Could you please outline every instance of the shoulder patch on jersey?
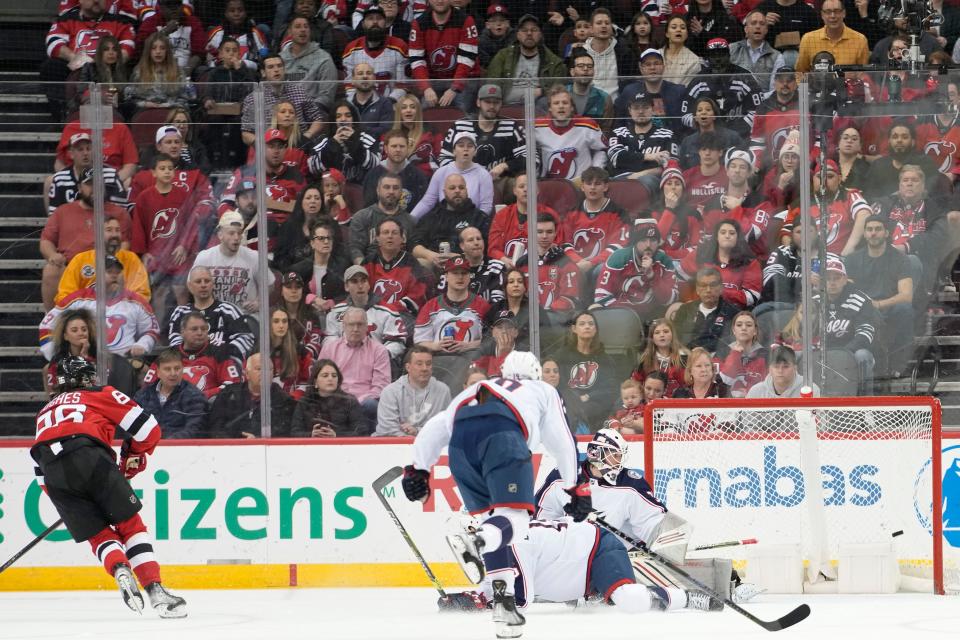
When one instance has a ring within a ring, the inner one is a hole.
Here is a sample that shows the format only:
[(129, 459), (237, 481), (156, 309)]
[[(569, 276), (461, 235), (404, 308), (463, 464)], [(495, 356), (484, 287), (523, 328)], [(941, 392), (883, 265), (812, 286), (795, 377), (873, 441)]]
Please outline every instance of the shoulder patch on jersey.
[(638, 480), (643, 479), (641, 474), (640, 474), (636, 471), (632, 469), (627, 469), (627, 476), (633, 479), (637, 479)]

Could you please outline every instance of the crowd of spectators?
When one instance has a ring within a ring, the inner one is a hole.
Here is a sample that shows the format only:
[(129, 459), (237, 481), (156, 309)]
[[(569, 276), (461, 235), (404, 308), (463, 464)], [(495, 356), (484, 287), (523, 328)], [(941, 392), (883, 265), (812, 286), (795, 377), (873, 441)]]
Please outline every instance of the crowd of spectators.
[[(51, 369), (67, 353), (96, 357), (92, 139), (76, 116), (96, 82), (115, 119), (104, 135), (106, 333), (111, 382), (156, 411), (167, 437), (253, 437), (260, 433), (260, 398), (269, 392), (273, 435), (313, 437), (413, 435), (467, 383), (496, 374), (509, 351), (528, 348), (530, 296), (540, 310), (544, 377), (562, 392), (575, 432), (590, 433), (607, 424), (628, 434), (642, 431), (642, 404), (658, 397), (789, 397), (798, 394), (796, 350), (805, 342), (816, 344), (852, 393), (871, 394), (875, 378), (903, 375), (921, 312), (951, 266), (960, 219), (953, 183), (960, 170), (960, 85), (942, 72), (959, 55), (960, 8), (943, 4), (944, 20), (919, 40), (931, 67), (911, 73), (897, 67), (909, 45), (904, 23), (881, 24), (875, 2), (757, 0), (629, 3), (419, 0), (192, 3), (188, 0), (61, 0), (61, 13), (50, 29), (43, 73), (53, 106), (66, 122), (46, 196), (50, 216), (41, 236), (44, 317), (39, 338)], [(899, 70), (816, 75), (814, 166), (800, 167), (799, 73), (872, 61)], [(800, 259), (804, 226), (827, 242), (827, 258), (806, 275)], [(627, 347), (607, 354), (601, 327), (631, 318), (638, 328)], [(167, 116), (139, 149), (126, 124), (157, 108)], [(813, 309), (801, 309), (800, 282), (806, 276), (826, 284)], [(816, 203), (808, 218), (799, 214), (800, 182), (810, 179)], [(803, 312), (828, 317), (817, 336), (799, 334)], [(530, 158), (540, 185), (537, 212), (527, 211)], [(530, 141), (522, 113), (531, 92), (536, 116)], [(527, 293), (532, 258), (536, 258), (538, 290)], [(263, 150), (265, 184), (259, 185), (255, 150)], [(272, 380), (262, 380), (262, 354), (269, 354)], [(257, 212), (260, 191), (266, 204), (264, 230)], [(265, 322), (271, 344), (260, 344), (259, 326)], [(270, 271), (259, 271), (260, 252), (267, 252)], [(886, 108), (903, 101), (918, 106), (909, 111)], [(526, 241), (535, 224), (536, 253)], [(263, 288), (271, 307), (259, 307)]]

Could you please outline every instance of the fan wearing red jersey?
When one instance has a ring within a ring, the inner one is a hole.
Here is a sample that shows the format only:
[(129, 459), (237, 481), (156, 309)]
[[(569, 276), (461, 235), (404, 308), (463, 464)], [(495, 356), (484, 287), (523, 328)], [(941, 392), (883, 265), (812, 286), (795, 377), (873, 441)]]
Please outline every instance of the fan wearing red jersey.
[[(140, 614), (144, 603), (137, 581), (144, 587), (150, 602), (161, 617), (186, 617), (186, 600), (169, 592), (161, 585), (160, 566), (153, 552), (152, 539), (138, 513), (143, 505), (127, 481), (145, 468), (147, 456), (153, 452), (161, 436), (161, 429), (155, 418), (126, 395), (110, 386), (95, 386), (96, 367), (82, 357), (70, 356), (60, 361), (56, 381), (58, 393), (41, 409), (36, 418), (37, 432), (30, 454), (35, 463), (38, 480), (76, 542), (88, 541), (107, 572), (114, 577), (126, 605)], [(110, 445), (116, 430), (123, 440), (119, 469)]]
[[(528, 180), (526, 174), (519, 174), (514, 181), (513, 192), (516, 202), (501, 209), (495, 213), (489, 231), (487, 255), (502, 262), (509, 268), (513, 268), (519, 259), (526, 254), (528, 237), (527, 195)], [(559, 221), (560, 217), (558, 213), (538, 200), (537, 215), (546, 214)], [(557, 242), (562, 244), (566, 240), (563, 236), (563, 225), (558, 228)]]
[(629, 245), (629, 219), (625, 211), (607, 196), (610, 178), (607, 170), (594, 166), (586, 169), (581, 176), (581, 185), (584, 197), (579, 206), (575, 210), (566, 212), (562, 219), (563, 235), (572, 245), (574, 250), (582, 259), (578, 265), (585, 273), (595, 268), (599, 269), (613, 252)]
[[(552, 321), (562, 323), (570, 318), (570, 314), (580, 306), (580, 273), (577, 264), (583, 260), (567, 245), (558, 245), (556, 241), (557, 233), (557, 225), (555, 219), (547, 214), (540, 213), (537, 219), (538, 285), (538, 299), (540, 307), (554, 315)], [(517, 268), (528, 276), (530, 253), (521, 257), (517, 263)]]
[[(429, 9), (412, 21), (409, 45), (410, 69), (418, 89), (422, 92), (424, 107), (448, 107), (458, 100), (458, 107), (468, 110), (472, 105), (462, 95), (467, 79), (477, 74), (478, 31), (473, 17), (460, 9), (452, 6), (451, 0), (429, 0)], [(454, 82), (432, 85), (430, 80), (451, 80)], [(438, 98), (435, 88), (444, 91)]]

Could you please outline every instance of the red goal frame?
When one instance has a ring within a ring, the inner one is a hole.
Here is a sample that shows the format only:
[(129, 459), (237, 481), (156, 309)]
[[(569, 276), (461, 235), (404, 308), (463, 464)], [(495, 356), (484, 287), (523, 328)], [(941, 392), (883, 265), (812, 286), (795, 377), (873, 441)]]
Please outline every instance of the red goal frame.
[[(656, 409), (685, 409), (724, 410), (759, 408), (775, 409), (860, 408), (928, 407), (931, 411), (931, 461), (934, 514), (940, 517), (932, 517), (933, 559), (933, 579), (935, 592), (942, 595), (944, 591), (943, 556), (942, 487), (942, 417), (941, 405), (938, 399), (930, 396), (881, 396), (877, 397), (842, 397), (763, 399), (731, 398), (693, 399), (658, 399), (646, 405), (644, 411), (644, 475), (650, 486), (654, 488), (654, 451), (653, 414)], [(738, 439), (735, 434), (718, 435), (717, 439), (734, 440)]]

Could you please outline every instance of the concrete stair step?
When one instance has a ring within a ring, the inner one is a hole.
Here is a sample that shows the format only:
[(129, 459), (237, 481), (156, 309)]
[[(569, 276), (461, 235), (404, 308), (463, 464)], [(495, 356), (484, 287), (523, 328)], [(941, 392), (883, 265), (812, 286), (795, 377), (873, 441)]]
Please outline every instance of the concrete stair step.
[[(38, 331), (37, 326), (23, 325), (0, 325), (0, 346), (18, 347), (36, 344), (38, 340)], [(2, 377), (6, 372), (0, 372), (0, 380)]]
[(39, 220), (43, 220), (39, 226), (45, 224), (47, 213), (43, 205), (42, 192), (42, 185), (29, 185), (28, 193), (5, 193), (0, 196), (0, 215), (5, 219), (14, 219), (19, 218)]
[(8, 173), (0, 173), (0, 184), (9, 184), (18, 185), (23, 184), (42, 185), (46, 176), (52, 172), (16, 173)]
[(44, 175), (53, 173), (55, 154), (52, 150), (48, 152), (0, 151), (0, 170), (9, 170), (14, 169), (18, 172), (30, 172), (43, 173)]
[(0, 238), (0, 255), (5, 260), (26, 260), (39, 258), (39, 234), (33, 234), (33, 237), (19, 238)]
[(43, 380), (44, 370), (39, 368), (32, 368), (30, 369), (11, 369), (0, 372), (0, 393), (5, 392), (12, 392), (35, 391), (43, 388)]

